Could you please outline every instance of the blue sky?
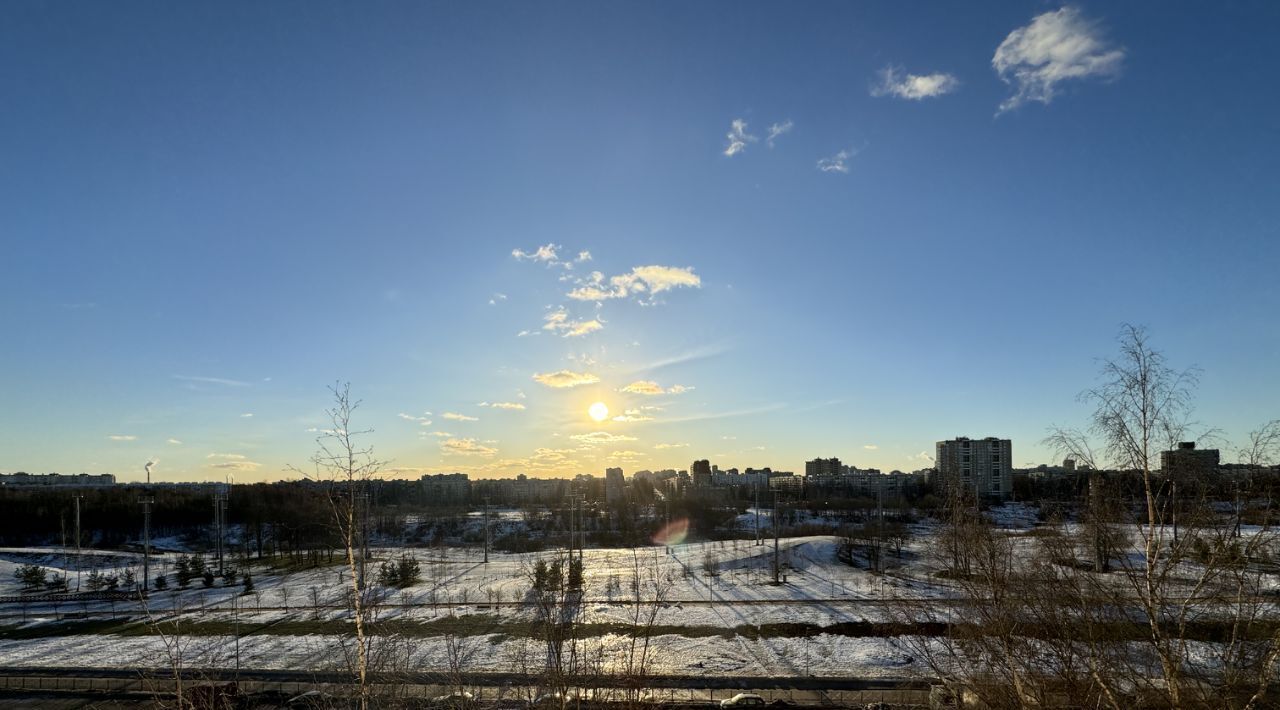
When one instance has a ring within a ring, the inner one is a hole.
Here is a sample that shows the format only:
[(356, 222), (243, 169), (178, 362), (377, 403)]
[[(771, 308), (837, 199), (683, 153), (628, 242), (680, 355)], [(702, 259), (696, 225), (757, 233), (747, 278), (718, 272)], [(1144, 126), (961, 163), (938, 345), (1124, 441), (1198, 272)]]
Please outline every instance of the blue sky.
[[(149, 458), (167, 480), (277, 478), (312, 452), (329, 383), (350, 380), (379, 451), (403, 472), (462, 470), (485, 476), (688, 466), (690, 459), (802, 471), (804, 459), (832, 455), (865, 467), (919, 469), (936, 440), (957, 435), (1013, 437), (1017, 464), (1049, 460), (1037, 442), (1051, 423), (1081, 423), (1088, 413), (1076, 401), (1124, 321), (1145, 324), (1174, 364), (1204, 367), (1198, 416), (1235, 438), (1280, 413), (1280, 289), (1276, 286), (1280, 136), (1275, 3), (1008, 3), (966, 4), (837, 3), (13, 3), (0, 5), (0, 318), (4, 405), (0, 409), (0, 471), (105, 471), (136, 478)], [(578, 387), (550, 387), (534, 377), (564, 371), (590, 376)], [(585, 409), (601, 400), (612, 418), (593, 423)]]

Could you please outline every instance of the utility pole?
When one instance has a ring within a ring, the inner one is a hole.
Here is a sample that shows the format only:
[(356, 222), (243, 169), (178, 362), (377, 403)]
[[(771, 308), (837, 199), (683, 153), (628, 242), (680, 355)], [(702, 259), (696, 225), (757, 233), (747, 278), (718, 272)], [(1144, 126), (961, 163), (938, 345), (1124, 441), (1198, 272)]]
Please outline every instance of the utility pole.
[(484, 564), (489, 564), (490, 537), (489, 514), (489, 508), (490, 500), (487, 495), (484, 499)]
[(779, 493), (776, 489), (774, 492), (774, 506), (772, 519), (774, 536), (773, 583), (776, 585), (780, 583), (780, 528), (780, 512)]
[(760, 508), (759, 485), (758, 480), (754, 487), (754, 496), (755, 500), (754, 509), (756, 546), (762, 546), (762, 535), (760, 527)]
[(215, 544), (215, 549), (218, 562), (218, 573), (221, 577), (224, 573), (225, 514), (227, 503), (227, 494), (220, 490), (215, 493), (213, 501), (214, 507), (214, 524), (216, 537)]
[(142, 588), (140, 593), (143, 597), (147, 596), (149, 588), (149, 561), (151, 549), (150, 544), (151, 507), (154, 502), (154, 498), (143, 496), (137, 501), (143, 505), (144, 517), (144, 549), (143, 570), (144, 574)]
[(74, 525), (75, 537), (75, 544), (77, 559), (77, 573), (76, 592), (80, 590), (80, 581), (82, 563), (81, 548), (81, 501), (84, 496), (78, 493), (74, 495), (75, 513)]

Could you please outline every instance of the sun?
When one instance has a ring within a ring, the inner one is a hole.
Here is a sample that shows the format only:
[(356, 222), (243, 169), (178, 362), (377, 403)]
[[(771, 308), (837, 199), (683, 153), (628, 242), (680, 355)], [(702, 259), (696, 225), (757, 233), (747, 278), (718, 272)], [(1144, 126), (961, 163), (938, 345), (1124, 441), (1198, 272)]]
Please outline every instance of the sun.
[(608, 418), (609, 414), (608, 407), (602, 402), (594, 402), (588, 409), (588, 413), (591, 418), (598, 422), (603, 421)]

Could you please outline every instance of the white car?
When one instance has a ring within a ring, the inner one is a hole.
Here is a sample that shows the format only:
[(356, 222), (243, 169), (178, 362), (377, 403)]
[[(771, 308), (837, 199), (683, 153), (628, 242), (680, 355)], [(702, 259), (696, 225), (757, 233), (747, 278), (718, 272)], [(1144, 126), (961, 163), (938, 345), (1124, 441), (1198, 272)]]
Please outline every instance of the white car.
[(723, 708), (738, 707), (763, 706), (767, 703), (762, 697), (756, 694), (748, 693), (740, 693), (732, 697), (721, 701), (719, 706)]

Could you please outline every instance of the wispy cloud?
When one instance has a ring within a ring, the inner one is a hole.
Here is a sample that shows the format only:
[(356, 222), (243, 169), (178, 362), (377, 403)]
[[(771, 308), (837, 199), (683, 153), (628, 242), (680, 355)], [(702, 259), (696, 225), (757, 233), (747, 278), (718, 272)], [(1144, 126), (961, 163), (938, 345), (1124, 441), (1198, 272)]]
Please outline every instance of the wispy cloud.
[(603, 329), (603, 323), (596, 319), (584, 321), (571, 319), (565, 308), (561, 307), (547, 313), (544, 317), (543, 330), (558, 333), (563, 337), (577, 337)]
[(607, 457), (612, 460), (620, 460), (631, 461), (637, 459), (643, 455), (641, 452), (630, 450), (621, 450), (612, 452)]
[(748, 133), (747, 124), (744, 119), (734, 119), (731, 123), (731, 127), (726, 137), (727, 141), (725, 150), (723, 152), (725, 156), (732, 157), (744, 151), (749, 143), (756, 142), (759, 138)]
[(687, 443), (659, 443), (652, 448), (656, 449), (661, 450), (681, 448), (686, 448), (690, 445)]
[(518, 248), (512, 250), (511, 254), (518, 260), (529, 260), (548, 264), (552, 265), (560, 263), (558, 256), (559, 245), (549, 243), (541, 246), (530, 253)]
[(110, 441), (125, 442), (131, 442), (137, 440), (137, 436), (133, 435), (124, 435), (114, 434), (107, 437)]
[(236, 460), (244, 460), (248, 457), (240, 454), (228, 453), (211, 453), (206, 456), (207, 459)]
[(479, 420), (478, 417), (475, 417), (459, 413), (451, 412), (445, 412), (440, 416), (444, 419), (463, 422), (474, 422)]
[(874, 444), (867, 444), (862, 447), (866, 450), (878, 450), (878, 446)]
[(548, 387), (557, 388), (570, 388), (585, 385), (594, 384), (600, 381), (596, 375), (585, 372), (576, 372), (568, 370), (561, 370), (556, 372), (544, 373), (537, 373), (532, 376), (533, 380)]
[(475, 456), (487, 458), (497, 454), (497, 449), (483, 444), (472, 438), (449, 438), (442, 442), (440, 446), (442, 453), (450, 455)]
[(424, 427), (430, 426), (433, 422), (430, 418), (430, 412), (425, 412), (425, 416), (417, 416), (401, 412), (397, 414), (398, 417), (405, 420), (415, 422)]
[(508, 410), (524, 410), (527, 408), (524, 404), (516, 402), (480, 402), (477, 406)]
[(210, 464), (211, 468), (236, 471), (253, 471), (263, 466), (260, 463), (247, 460), (239, 460), (237, 461), (226, 461)]
[(637, 380), (621, 388), (622, 392), (649, 396), (653, 396), (665, 394), (681, 394), (693, 390), (695, 387), (678, 384), (665, 388), (653, 381), (649, 380)]
[(175, 438), (169, 438), (166, 443), (173, 445), (182, 445), (183, 442)]
[(880, 71), (880, 82), (872, 86), (871, 95), (878, 97), (887, 96), (916, 101), (945, 95), (959, 89), (960, 82), (954, 75), (938, 72), (923, 75), (911, 74), (898, 67), (889, 66)]
[(489, 305), (497, 305), (498, 303), (506, 301), (508, 297), (505, 293), (494, 293), (489, 300)]
[(653, 297), (665, 291), (686, 287), (700, 288), (701, 280), (692, 267), (679, 267), (650, 265), (635, 267), (629, 272), (611, 277), (606, 280), (601, 272), (592, 272), (590, 276), (567, 294), (569, 298), (582, 301), (600, 301), (635, 296), (651, 303)]
[(817, 161), (817, 169), (823, 172), (835, 172), (845, 174), (850, 173), (849, 161), (856, 155), (857, 151), (850, 149), (844, 149), (829, 157), (823, 158)]
[(572, 435), (570, 438), (589, 446), (635, 441), (637, 437), (603, 431), (595, 431), (589, 433)]
[(766, 142), (769, 148), (773, 148), (775, 139), (793, 130), (794, 124), (791, 119), (787, 119), (780, 123), (774, 123), (769, 128)]
[(618, 422), (635, 422), (650, 421), (654, 419), (651, 415), (639, 409), (626, 409), (623, 414), (613, 417), (612, 420)]
[(255, 415), (252, 413), (241, 413), (243, 414), (239, 414), (240, 418), (251, 418)]
[(997, 48), (992, 59), (992, 65), (999, 77), (1014, 89), (1014, 94), (1000, 104), (996, 115), (1016, 108), (1029, 101), (1037, 101), (1048, 105), (1056, 95), (1060, 84), (1066, 81), (1091, 77), (1111, 78), (1119, 74), (1126, 50), (1109, 43), (1097, 22), (1085, 18), (1077, 7), (1065, 6), (1059, 9), (1036, 16), (1028, 25), (1013, 30)]

